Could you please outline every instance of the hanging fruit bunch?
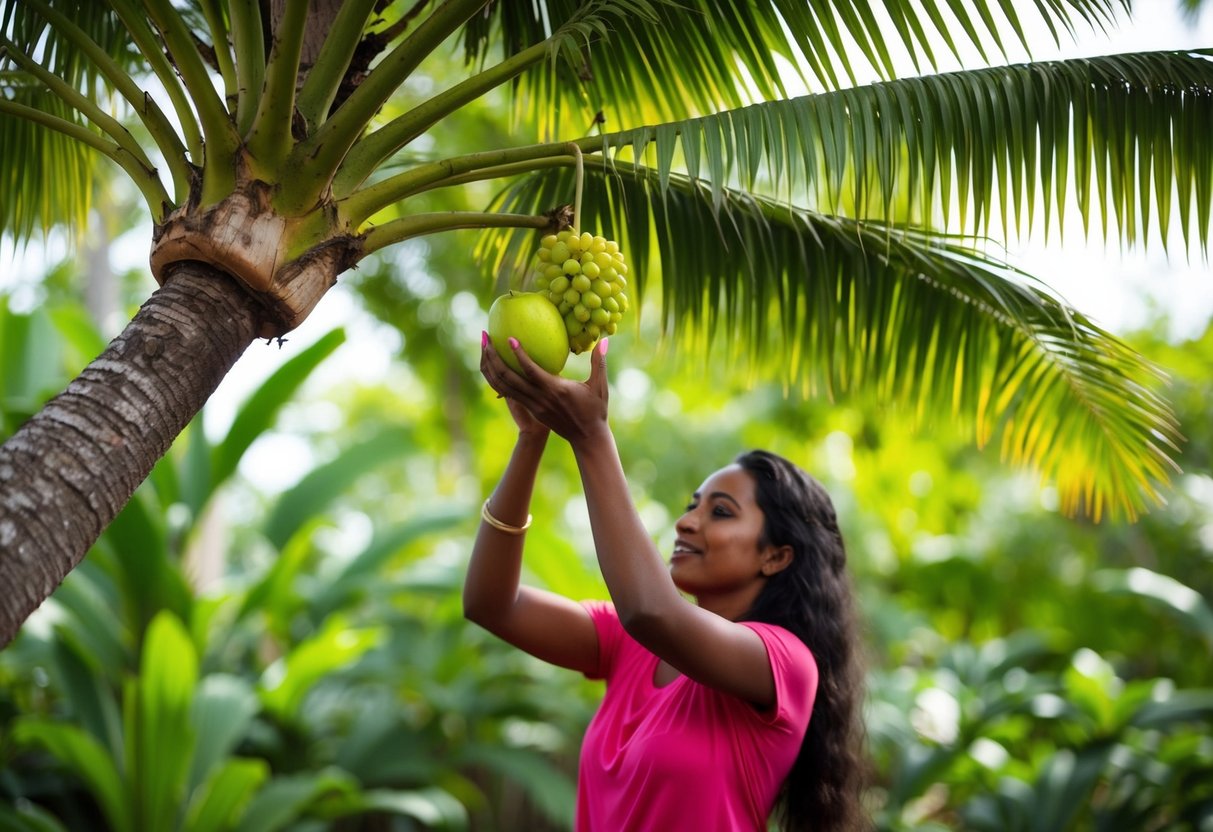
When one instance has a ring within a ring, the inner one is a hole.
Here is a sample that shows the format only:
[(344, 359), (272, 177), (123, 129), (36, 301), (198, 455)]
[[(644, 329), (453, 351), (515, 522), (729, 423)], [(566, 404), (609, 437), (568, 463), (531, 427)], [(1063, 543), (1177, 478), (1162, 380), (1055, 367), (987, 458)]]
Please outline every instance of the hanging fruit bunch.
[(614, 334), (621, 319), (629, 304), (626, 292), (628, 266), (617, 243), (573, 228), (544, 236), (534, 257), (531, 283), (537, 293), (548, 298), (557, 308), (565, 323), (571, 352), (578, 354), (589, 350), (601, 336)]
[[(533, 258), (528, 291), (510, 293), (497, 298), (490, 310), (488, 332), (497, 351), (516, 370), (521, 369), (508, 347), (509, 337), (516, 337), (527, 349), (547, 359), (548, 363), (539, 362), (550, 372), (559, 373), (569, 352), (579, 354), (590, 350), (601, 336), (613, 335), (630, 304), (626, 293), (628, 266), (617, 242), (578, 230), (584, 174), (582, 152), (574, 142), (565, 146), (576, 165), (576, 191), (571, 227), (543, 237)], [(554, 309), (544, 310), (549, 302)]]

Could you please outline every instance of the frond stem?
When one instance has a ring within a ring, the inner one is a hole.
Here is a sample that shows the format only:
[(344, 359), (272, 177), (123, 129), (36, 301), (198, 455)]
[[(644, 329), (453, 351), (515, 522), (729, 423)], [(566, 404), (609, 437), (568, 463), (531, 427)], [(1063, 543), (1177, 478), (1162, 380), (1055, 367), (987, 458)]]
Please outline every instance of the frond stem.
[(448, 0), (425, 19), (420, 26), (381, 61), (342, 105), (311, 137), (297, 145), (291, 156), (293, 170), (300, 171), (277, 197), (276, 205), (285, 212), (308, 207), (314, 203), (330, 182), (347, 152), (382, 105), (411, 74), (426, 56), (432, 53), (440, 44), (485, 5), (486, 0)]
[(154, 166), (143, 150), (126, 128), (92, 101), (80, 93), (63, 79), (55, 75), (33, 59), (21, 52), (13, 42), (0, 34), (0, 45), (17, 64), (43, 84), (58, 98), (85, 117), (147, 170), (154, 172)]
[(267, 168), (269, 172), (277, 172), (290, 150), (292, 143), (292, 131), (296, 86), (303, 40), (307, 22), (308, 0), (286, 0), (284, 14), (274, 29), (272, 43), (259, 103), (248, 138), (249, 150), (257, 166)]
[(263, 84), (265, 68), (264, 33), (258, 0), (229, 0), (229, 4), (237, 80), (236, 128), (239, 135), (247, 135), (252, 126)]
[(129, 0), (107, 0), (110, 6), (123, 22), (139, 50), (168, 94), (182, 131), (186, 147), (194, 164), (201, 165), (204, 159), (203, 142), (197, 119), (178, 77), (162, 50), (159, 41), (142, 12), (131, 5)]
[(324, 42), (324, 46), (306, 78), (297, 98), (297, 108), (307, 124), (313, 128), (323, 123), (334, 100), (377, 0), (349, 0), (343, 3)]
[(211, 35), (212, 43), (221, 76), (224, 82), (225, 98), (230, 102), (236, 94), (237, 86), (237, 78), (226, 27), (223, 17), (223, 13), (218, 0), (199, 0)]
[(542, 169), (558, 167), (573, 167), (576, 163), (574, 156), (556, 156), (543, 159), (495, 166), (483, 168), (467, 173), (444, 178), (412, 192), (411, 197), (423, 192), (440, 188), (457, 186), (479, 181), (505, 178), (535, 172)]
[(363, 251), (364, 255), (410, 238), (442, 231), (466, 228), (531, 228), (540, 229), (548, 226), (551, 220), (544, 216), (487, 212), (444, 212), (420, 214), (392, 221), (373, 228), (365, 233)]
[(10, 101), (0, 97), (0, 112), (35, 123), (63, 134), (101, 153), (114, 161), (127, 173), (143, 195), (155, 222), (163, 222), (172, 206), (172, 201), (162, 182), (153, 170), (117, 143), (93, 132), (84, 126), (44, 112), (36, 108)]
[(512, 56), (508, 59), (463, 81), (422, 103), (356, 143), (351, 147), (334, 181), (334, 193), (340, 196), (347, 195), (364, 182), (378, 166), (398, 150), (408, 144), (446, 116), (519, 75), (545, 58), (553, 39), (548, 39)]
[(386, 206), (419, 192), (450, 184), (451, 180), (464, 174), (507, 165), (518, 165), (516, 172), (522, 173), (527, 169), (519, 164), (566, 156), (570, 144), (576, 145), (583, 153), (598, 151), (602, 145), (601, 137), (587, 137), (571, 143), (558, 142), (481, 152), (425, 164), (383, 180), (353, 193), (337, 203), (339, 210), (356, 225)]
[(203, 161), (203, 203), (208, 204), (231, 192), (235, 182), (235, 172), (231, 163), (240, 141), (224, 105), (212, 84), (206, 67), (179, 12), (172, 5), (171, 0), (146, 0), (145, 6), (152, 21), (159, 31), (196, 109), (206, 142), (206, 152)]
[(575, 160), (575, 194), (573, 224), (573, 228), (579, 231), (581, 230), (580, 221), (584, 177), (584, 162), (583, 155), (579, 147), (574, 143), (569, 143), (565, 146), (572, 154)]
[(186, 149), (180, 137), (157, 104), (86, 32), (60, 12), (41, 0), (27, 0), (31, 6), (83, 52), (115, 87), (139, 117), (164, 158), (173, 180), (175, 201), (179, 204), (188, 197), (190, 175), (185, 156)]

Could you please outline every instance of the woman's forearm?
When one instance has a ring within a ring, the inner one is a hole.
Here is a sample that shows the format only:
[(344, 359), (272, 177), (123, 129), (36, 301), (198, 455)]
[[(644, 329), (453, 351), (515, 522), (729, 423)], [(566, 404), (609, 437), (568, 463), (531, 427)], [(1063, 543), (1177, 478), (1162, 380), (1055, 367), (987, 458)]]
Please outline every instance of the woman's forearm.
[[(509, 613), (518, 595), (524, 535), (510, 533), (497, 528), (482, 519), (473, 548), (463, 592), (464, 613), (467, 618), (492, 631), (494, 620)], [(499, 483), (488, 500), (487, 509), (491, 516), (505, 525), (520, 528), (526, 523), (537, 470), (548, 436), (547, 431), (521, 433)]]
[(581, 475), (600, 569), (622, 623), (636, 637), (647, 623), (657, 620), (675, 604), (683, 602), (669, 575), (668, 569), (633, 504), (613, 435), (605, 425), (591, 438), (580, 438), (572, 444)]

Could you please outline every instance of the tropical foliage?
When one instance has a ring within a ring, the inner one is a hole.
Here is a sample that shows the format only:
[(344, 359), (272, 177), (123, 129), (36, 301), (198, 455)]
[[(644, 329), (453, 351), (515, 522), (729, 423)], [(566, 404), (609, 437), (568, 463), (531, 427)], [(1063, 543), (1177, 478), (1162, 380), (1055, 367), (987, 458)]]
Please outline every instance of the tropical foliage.
[[(301, 323), (341, 272), (387, 246), (440, 231), (469, 227), (501, 229), (482, 249), (499, 270), (517, 280), (532, 231), (570, 220), (559, 208), (575, 193), (572, 223), (597, 226), (632, 251), (638, 295), (659, 276), (662, 314), (672, 332), (719, 341), (750, 358), (774, 357), (788, 382), (814, 392), (870, 393), (915, 406), (918, 417), (950, 415), (1015, 464), (1030, 465), (1056, 481), (1067, 511), (1132, 515), (1161, 497), (1179, 435), (1152, 366), (1114, 337), (976, 244), (944, 233), (954, 211), (964, 233), (1032, 224), (1039, 201), (1046, 229), (1070, 206), (1129, 242), (1174, 224), (1206, 242), (1213, 161), (1200, 142), (1213, 78), (1203, 52), (1174, 52), (980, 69), (898, 80), (891, 49), (902, 49), (920, 70), (940, 67), (936, 51), (975, 49), (983, 60), (1029, 41), (1025, 20), (1052, 32), (1113, 22), (1114, 0), (936, 7), (887, 4), (880, 15), (863, 3), (678, 4), (661, 0), (547, 1), (534, 5), (458, 0), (433, 5), (285, 3), (275, 14), (249, 3), (114, 0), (104, 5), (33, 0), (0, 6), (0, 130), (16, 164), (1, 225), (22, 235), (82, 212), (89, 176), (80, 145), (114, 162), (139, 190), (156, 225), (150, 262), (158, 282), (196, 261), (237, 280), (258, 300), (253, 321), (225, 313), (223, 361), (235, 360), (253, 332), (278, 337)], [(439, 124), (460, 122), (472, 104), (509, 85), (516, 115), (511, 140), (444, 155), (428, 149)], [(419, 196), (480, 181), (503, 181), (509, 186), (490, 211), (425, 211)], [(444, 44), (461, 41), (469, 72), (440, 91), (415, 86)], [(162, 445), (150, 443), (115, 479), (110, 503), (119, 505)], [(181, 415), (174, 412), (162, 430), (176, 431), (214, 382), (200, 372)], [(40, 188), (35, 177), (52, 168), (76, 173), (60, 189)], [(788, 99), (789, 78), (827, 91)], [(88, 540), (109, 520), (109, 509), (72, 537)], [(120, 345), (108, 361), (122, 368), (138, 363)], [(885, 80), (856, 86), (861, 63)], [(35, 437), (46, 417), (20, 441), (37, 457)], [(92, 468), (75, 485), (95, 491)], [(132, 340), (147, 340), (137, 319)]]
[[(363, 258), (339, 288), (393, 359), (385, 380), (361, 380), (354, 329), (303, 329), (274, 348), (276, 367), (218, 426), (199, 412), (81, 562), (0, 656), (0, 829), (568, 829), (578, 740), (601, 689), (525, 658), (462, 622), (457, 594), (477, 504), (505, 461), (512, 423), (477, 378), (473, 345), (491, 294), (518, 279), (537, 225), (581, 190), (580, 224), (621, 240), (639, 275), (643, 308), (611, 352), (615, 425), (642, 516), (658, 536), (705, 472), (747, 446), (766, 446), (799, 460), (825, 481), (840, 506), (869, 633), (871, 810), (880, 829), (1208, 829), (1213, 822), (1213, 635), (1208, 400), (1213, 334), (1175, 345), (1149, 333), (1114, 336), (990, 253), (976, 235), (1059, 228), (1065, 211), (1122, 240), (1206, 244), (1213, 159), (1204, 142), (1211, 76), (1205, 52), (1164, 53), (990, 68), (897, 80), (891, 53), (902, 48), (926, 71), (973, 47), (991, 62), (1025, 44), (1028, 17), (1055, 31), (1107, 23), (1122, 6), (1112, 1), (884, 4), (879, 22), (865, 3), (692, 3), (631, 0), (343, 5), (330, 49), (284, 113), (303, 3), (289, 2), (277, 59), (255, 2), (0, 3), (0, 144), (6, 164), (0, 226), (22, 240), (105, 211), (108, 176), (125, 173), (151, 221), (232, 196), (230, 162), (252, 153), (256, 176), (288, 184), (276, 209), (299, 218), (291, 252), (339, 234), (358, 241)], [(12, 435), (105, 346), (80, 302), (83, 268), (68, 260), (39, 283), (35, 302), (0, 301), (0, 438)], [(601, 596), (572, 459), (554, 444), (546, 459), (527, 550), (528, 579), (574, 597)], [(260, 487), (258, 450), (287, 436), (301, 450), (282, 489)], [(141, 268), (122, 294), (128, 316), (155, 286)], [(358, 65), (352, 47), (365, 32), (379, 59)], [(814, 94), (787, 98), (795, 66)], [(1078, 507), (1104, 516), (1100, 525), (1067, 516)], [(506, 225), (500, 234), (434, 230)], [(348, 153), (318, 148), (339, 133)], [(866, 66), (886, 80), (856, 85)]]
[[(381, 383), (338, 379), (322, 387), (298, 385), (308, 369), (342, 361), (343, 333), (337, 330), (285, 361), (261, 389), (278, 388), (276, 401), (254, 392), (216, 441), (195, 425), (95, 549), (0, 658), (0, 829), (111, 829), (568, 829), (576, 748), (601, 690), (571, 674), (534, 662), (462, 621), (458, 594), (479, 495), (503, 465), (512, 433), (506, 412), (479, 387), (436, 386), (424, 366)], [(612, 352), (618, 434), (642, 513), (661, 539), (708, 459), (727, 459), (739, 446), (764, 445), (797, 457), (823, 478), (841, 508), (867, 627), (869, 665), (868, 742), (875, 776), (869, 802), (879, 829), (1203, 829), (1213, 817), (1213, 683), (1206, 658), (1213, 646), (1208, 536), (1212, 434), (1194, 428), (1183, 459), (1188, 470), (1168, 505), (1135, 523), (1078, 523), (1061, 515), (1051, 491), (975, 452), (955, 433), (913, 431), (896, 411), (784, 397), (776, 384), (743, 385), (723, 366), (705, 382), (621, 349)], [(576, 597), (601, 597), (571, 456), (557, 445), (546, 459), (527, 556), (528, 579)], [(27, 389), (49, 391), (83, 359), (60, 333), (81, 333), (88, 316), (74, 305), (51, 302), (31, 312), (4, 315), (5, 367), (34, 354), (48, 359), (22, 376)], [(1174, 396), (1181, 418), (1206, 412), (1213, 351), (1213, 332), (1174, 347), (1144, 334), (1132, 342), (1175, 373)], [(241, 472), (240, 458), (272, 436), (296, 436), (317, 451), (315, 464), (280, 494), (261, 492)], [(450, 312), (401, 322), (405, 339), (447, 338), (460, 329), (457, 298), (435, 299)], [(470, 373), (473, 350), (455, 370)], [(15, 386), (3, 400), (23, 402)]]

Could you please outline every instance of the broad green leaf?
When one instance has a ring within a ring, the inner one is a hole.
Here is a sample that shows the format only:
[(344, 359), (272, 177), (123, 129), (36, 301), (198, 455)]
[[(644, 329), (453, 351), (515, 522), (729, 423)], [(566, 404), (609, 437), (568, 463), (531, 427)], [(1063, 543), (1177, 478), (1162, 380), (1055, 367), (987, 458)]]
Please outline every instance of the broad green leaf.
[(0, 802), (0, 832), (69, 832), (68, 828), (50, 813), (32, 803), (28, 803), (17, 809), (9, 808)]
[(255, 794), (270, 775), (269, 765), (265, 760), (232, 758), (219, 765), (193, 793), (186, 808), (183, 828), (192, 832), (218, 832), (233, 829)]
[(467, 519), (467, 511), (462, 506), (430, 512), (379, 532), (367, 548), (344, 564), (340, 570), (326, 579), (321, 590), (309, 604), (312, 614), (318, 619), (350, 602), (352, 598), (367, 591), (368, 585), (380, 581), (379, 573), (386, 562), (406, 546), (429, 535), (449, 530)]
[(182, 617), (187, 617), (192, 600), (192, 593), (176, 563), (169, 556), (164, 517), (149, 508), (150, 499), (143, 489), (136, 492), (103, 533), (101, 542), (111, 548), (122, 571), (123, 598), (129, 605), (130, 624), (136, 633), (141, 633), (157, 613), (167, 609)]
[(1213, 649), (1213, 610), (1201, 594), (1171, 577), (1140, 567), (1134, 567), (1127, 570), (1102, 570), (1092, 574), (1092, 583), (1100, 592), (1137, 597), (1168, 613), (1187, 629), (1199, 636)]
[(1076, 754), (1064, 749), (1057, 752), (1047, 763), (1036, 785), (1037, 799), (1035, 828), (1047, 832), (1066, 832), (1081, 809), (1086, 804), (1113, 749), (1110, 744), (1089, 747)]
[(358, 793), (357, 783), (346, 773), (334, 767), (319, 771), (276, 777), (263, 787), (248, 805), (236, 828), (237, 832), (276, 832), (303, 815), (317, 800), (329, 794), (346, 796)]
[(1091, 650), (1084, 648), (1076, 653), (1070, 665), (1063, 673), (1067, 701), (1081, 709), (1092, 722), (1096, 732), (1110, 732), (1114, 727), (1115, 700), (1120, 696), (1124, 682), (1118, 677), (1110, 664)]
[(1174, 691), (1164, 698), (1151, 700), (1143, 704), (1132, 719), (1132, 724), (1145, 729), (1168, 729), (1181, 724), (1207, 725), (1213, 717), (1213, 690), (1207, 689)]
[(12, 313), (6, 298), (0, 298), (0, 399), (5, 409), (14, 409), (31, 413), (65, 381), (62, 363), (62, 347), (51, 319), (44, 307), (27, 314)]
[(178, 618), (168, 611), (162, 611), (150, 622), (145, 639), (139, 677), (127, 685), (125, 717), (127, 725), (126, 766), (131, 803), (142, 828), (169, 829), (175, 825), (178, 810), (186, 798), (185, 789), (197, 737), (190, 717), (198, 675), (197, 657), (188, 633)]
[[(111, 756), (116, 759), (122, 754), (122, 730), (119, 708), (114, 691), (106, 678), (95, 670), (69, 639), (54, 641), (52, 651), (63, 689), (74, 710), (77, 722), (102, 744)], [(111, 665), (111, 670), (123, 667)]]
[(341, 329), (334, 329), (283, 364), (240, 407), (226, 435), (214, 449), (211, 470), (210, 491), (214, 490), (234, 473), (242, 456), (256, 439), (272, 426), (282, 408), (302, 385), (316, 367), (344, 342), (346, 333)]
[(120, 775), (113, 759), (99, 741), (77, 726), (36, 718), (25, 718), (14, 724), (13, 739), (19, 744), (43, 747), (84, 782), (97, 802), (109, 826), (116, 832), (132, 832), (135, 827)]
[[(964, 238), (825, 215), (731, 189), (721, 190), (722, 209), (716, 212), (712, 188), (671, 172), (664, 191), (657, 171), (616, 161), (613, 172), (587, 167), (585, 224), (620, 242), (632, 265), (629, 297), (645, 297), (647, 275), (660, 273), (660, 306), (666, 331), (700, 361), (714, 356), (769, 373), (811, 395), (871, 397), (904, 410), (917, 425), (946, 420), (969, 430), (979, 445), (994, 444), (1009, 463), (1034, 469), (1056, 482), (1066, 512), (1131, 517), (1157, 500), (1175, 468), (1172, 458), (1178, 439), (1174, 416), (1159, 394), (1160, 372), (1120, 340), (1059, 301), (1041, 283), (985, 254)], [(504, 211), (530, 212), (570, 186), (566, 173), (545, 171), (514, 184), (497, 202)], [(499, 270), (518, 275), (522, 265), (506, 259), (528, 248), (522, 234), (494, 238)], [(653, 256), (632, 242), (648, 240), (655, 230), (670, 242)]]
[(265, 527), (265, 535), (277, 548), (282, 549), (298, 529), (309, 519), (318, 515), (347, 488), (375, 468), (393, 460), (412, 449), (413, 443), (410, 430), (390, 427), (377, 435), (343, 451), (332, 461), (312, 470), (297, 484), (281, 496), (270, 515)]
[(243, 738), (261, 705), (251, 685), (241, 677), (225, 674), (211, 674), (203, 678), (197, 689), (192, 703), (191, 724), (197, 739), (193, 754), (187, 790), (191, 791), (212, 775), (216, 768), (226, 764), (226, 759)]
[(108, 344), (98, 331), (89, 313), (82, 305), (57, 305), (47, 311), (59, 336), (70, 349), (69, 363), (78, 368), (83, 367), (103, 352)]
[(437, 787), (407, 791), (379, 789), (338, 795), (334, 798), (326, 800), (319, 813), (328, 818), (347, 817), (367, 813), (389, 813), (413, 818), (424, 825), (425, 829), (437, 832), (460, 832), (469, 828), (469, 819), (467, 809), (448, 793)]
[(114, 614), (117, 594), (112, 587), (103, 585), (104, 577), (86, 568), (79, 568), (69, 575), (54, 593), (50, 602), (58, 605), (65, 611), (65, 618), (56, 626), (59, 637), (72, 646), (80, 659), (86, 662), (96, 671), (112, 673), (120, 672), (133, 666), (135, 653), (131, 641), (131, 632), (123, 627), (122, 619)]
[(323, 629), (294, 647), (283, 657), (270, 665), (262, 675), (260, 694), (264, 707), (279, 718), (290, 721), (298, 718), (303, 701), (314, 685), (333, 672), (348, 666), (382, 642), (385, 634), (381, 627), (352, 628), (343, 616), (333, 615), (327, 619)]
[(266, 618), (270, 633), (279, 637), (286, 637), (290, 621), (301, 603), (298, 579), (313, 554), (312, 534), (330, 524), (322, 517), (313, 517), (303, 524), (302, 528), (293, 535), (266, 571), (252, 586), (245, 595), (235, 616), (237, 622), (257, 613), (262, 613)]
[(468, 749), (465, 755), (467, 762), (487, 767), (500, 773), (521, 785), (527, 794), (550, 820), (557, 824), (571, 825), (573, 821), (576, 792), (575, 783), (566, 775), (559, 771), (540, 755), (532, 751), (500, 745), (491, 746), (479, 744)]

